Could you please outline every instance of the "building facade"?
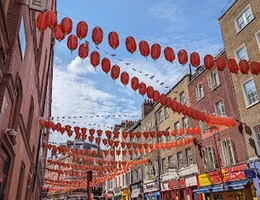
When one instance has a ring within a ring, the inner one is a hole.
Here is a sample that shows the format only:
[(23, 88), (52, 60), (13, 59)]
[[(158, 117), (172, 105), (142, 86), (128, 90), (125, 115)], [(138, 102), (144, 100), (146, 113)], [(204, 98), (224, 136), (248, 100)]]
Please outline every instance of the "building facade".
[[(41, 144), (42, 140), (46, 140), (48, 138), (44, 129), (40, 129), (38, 122), (40, 117), (47, 118), (51, 116), (51, 96), (53, 61), (53, 48), (54, 42), (51, 28), (41, 33), (37, 30), (35, 25), (38, 14), (45, 9), (56, 10), (56, 0), (42, 1), (37, 5), (33, 3), (35, 1), (27, 1), (30, 5), (12, 0), (0, 1), (0, 87), (0, 179), (0, 199), (8, 200), (19, 199), (40, 199), (42, 184), (43, 186), (43, 168)], [(42, 137), (45, 133), (46, 137)]]

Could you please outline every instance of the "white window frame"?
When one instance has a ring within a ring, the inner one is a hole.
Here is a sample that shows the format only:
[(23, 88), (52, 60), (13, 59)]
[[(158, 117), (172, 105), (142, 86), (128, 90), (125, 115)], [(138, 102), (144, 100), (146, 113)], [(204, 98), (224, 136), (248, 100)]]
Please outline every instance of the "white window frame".
[(19, 43), (20, 47), (21, 55), (22, 60), (24, 60), (26, 49), (27, 44), (26, 37), (25, 25), (24, 18), (25, 17), (21, 16), (20, 27), (19, 26), (19, 31), (18, 35), (19, 33), (18, 39), (19, 37)]
[(172, 169), (173, 167), (173, 156), (171, 155), (169, 156), (168, 157), (168, 169)]
[(260, 52), (260, 30), (255, 33), (255, 34), (257, 42), (259, 49)]
[[(249, 57), (246, 46), (244, 43), (236, 49), (234, 53), (237, 63), (238, 63), (242, 60), (244, 60), (249, 61)], [(243, 49), (244, 49), (245, 49), (246, 53), (242, 59), (241, 60), (238, 56), (238, 52)], [(245, 57), (247, 58), (244, 58)]]
[[(208, 85), (211, 90), (212, 91), (216, 89), (216, 88), (220, 86), (220, 80), (218, 71), (216, 69), (214, 70), (209, 74), (207, 76)], [(217, 75), (217, 79), (215, 81), (215, 75), (214, 77), (215, 73)]]
[(171, 131), (170, 127), (165, 130), (169, 132), (169, 136), (166, 137), (166, 142), (171, 142), (172, 138)]
[[(253, 77), (252, 77), (248, 79), (242, 83), (242, 89), (244, 97), (246, 108), (248, 108), (258, 103), (259, 101), (259, 97), (255, 83), (255, 81)], [(252, 81), (254, 82), (257, 98), (258, 100), (250, 104), (249, 105), (248, 97), (245, 90), (245, 84), (251, 81)]]
[[(204, 96), (204, 92), (202, 83), (200, 83), (196, 85), (195, 89), (197, 101), (201, 100)], [(201, 87), (201, 91), (200, 89)]]
[[(216, 169), (216, 162), (215, 151), (213, 147), (211, 146), (213, 145), (208, 145), (210, 146), (207, 146), (202, 149), (203, 153), (203, 160), (204, 166), (207, 171), (210, 171)], [(213, 158), (212, 163), (210, 160), (210, 156), (214, 157)]]
[(208, 127), (206, 126), (206, 122), (200, 121), (199, 123), (201, 131), (201, 133), (204, 133), (208, 131)]
[[(226, 116), (225, 105), (224, 100), (222, 99), (218, 101), (215, 103), (215, 111), (216, 115), (221, 116)], [(222, 108), (221, 106), (222, 109), (219, 111), (222, 113), (219, 113), (218, 107), (217, 104), (221, 102), (222, 104)]]
[[(175, 130), (179, 131), (180, 127), (180, 122), (178, 121), (174, 123), (174, 130)], [(180, 136), (178, 135), (176, 135), (176, 140), (180, 139)], [(176, 128), (176, 125), (178, 125), (178, 128)]]
[(160, 110), (158, 114), (159, 122), (160, 123), (163, 121), (162, 110)]
[(182, 128), (184, 129), (188, 128), (189, 124), (189, 121), (188, 116), (187, 118), (186, 116), (182, 118)]
[[(236, 154), (234, 145), (231, 139), (229, 138), (227, 138), (221, 141), (220, 141), (219, 145), (221, 161), (222, 166), (225, 167), (232, 166), (236, 164)], [(229, 149), (227, 148), (230, 148), (231, 152), (229, 152)], [(229, 161), (232, 160), (231, 162)], [(231, 153), (231, 156), (230, 154)]]
[[(234, 21), (236, 30), (237, 34), (238, 33), (246, 27), (254, 18), (253, 12), (252, 8), (250, 4), (248, 4), (239, 14), (235, 19)], [(247, 19), (245, 14), (246, 10), (249, 10), (247, 9), (251, 9), (252, 15), (252, 19), (248, 21), (248, 19)], [(238, 19), (242, 16), (243, 20), (245, 24), (243, 28), (242, 26), (240, 29), (238, 22)]]
[(187, 162), (187, 166), (189, 166), (193, 164), (192, 151), (191, 147), (189, 147), (185, 149), (185, 151)]
[[(183, 156), (182, 151), (178, 152), (177, 153), (177, 159), (178, 165), (178, 169), (180, 169), (184, 167), (183, 162)], [(181, 156), (180, 157), (180, 155), (181, 155)]]
[(169, 108), (165, 106), (164, 109), (164, 118), (166, 119), (169, 115)]
[(186, 97), (184, 91), (179, 94), (180, 102), (183, 106), (184, 105), (186, 104)]
[(162, 170), (162, 174), (165, 174), (166, 172), (166, 164), (165, 166), (166, 159), (164, 158), (162, 158), (162, 163), (161, 164)]
[(153, 114), (152, 123), (152, 128), (155, 127), (156, 116), (154, 115)]

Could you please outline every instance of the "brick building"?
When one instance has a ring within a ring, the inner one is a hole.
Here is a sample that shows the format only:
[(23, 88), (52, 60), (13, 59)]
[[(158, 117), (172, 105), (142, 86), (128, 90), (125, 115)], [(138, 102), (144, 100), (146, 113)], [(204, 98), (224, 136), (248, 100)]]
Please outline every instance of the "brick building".
[(51, 0), (45, 5), (46, 1), (41, 1), (38, 7), (29, 0), (30, 6), (22, 3), (24, 1), (6, 0), (0, 2), (0, 103), (0, 199), (8, 200), (19, 199), (40, 199), (41, 188), (43, 183), (42, 157), (41, 142), (47, 137), (41, 137), (44, 133), (45, 129), (40, 129), (38, 122), (40, 117), (48, 118), (51, 114), (51, 94), (53, 63), (53, 49), (52, 30), (49, 29), (41, 33), (36, 29), (35, 23), (39, 12), (35, 10), (46, 8), (56, 10), (56, 0)]

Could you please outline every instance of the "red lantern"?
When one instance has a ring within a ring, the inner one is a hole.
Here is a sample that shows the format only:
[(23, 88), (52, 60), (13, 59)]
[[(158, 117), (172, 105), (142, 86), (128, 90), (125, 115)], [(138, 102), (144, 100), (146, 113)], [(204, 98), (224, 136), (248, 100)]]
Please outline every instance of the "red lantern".
[(110, 155), (113, 156), (114, 156), (114, 151), (110, 151)]
[(87, 43), (84, 43), (79, 46), (78, 54), (81, 59), (84, 59), (88, 56), (89, 48)]
[(92, 66), (96, 69), (96, 68), (100, 63), (100, 55), (97, 51), (93, 51), (90, 56), (90, 62)]
[(114, 138), (118, 138), (119, 136), (119, 132), (115, 131), (114, 134)]
[(133, 151), (132, 150), (128, 150), (129, 155), (132, 155), (133, 153)]
[(148, 139), (149, 135), (149, 132), (145, 131), (143, 134), (146, 139)]
[(124, 139), (126, 139), (128, 135), (128, 132), (123, 132), (122, 134)]
[(111, 136), (112, 132), (109, 130), (105, 131), (105, 133), (107, 138), (111, 138)]
[(137, 46), (135, 40), (132, 36), (130, 36), (126, 38), (125, 43), (127, 51), (131, 52), (129, 53), (134, 53), (136, 50)]
[(108, 38), (109, 45), (114, 49), (116, 49), (119, 45), (119, 37), (117, 33), (113, 31), (109, 33)]
[(250, 70), (252, 74), (257, 75), (259, 74), (260, 66), (260, 64), (254, 61), (250, 63)]
[(127, 72), (122, 72), (121, 75), (121, 80), (122, 84), (126, 86), (129, 82), (129, 76)]
[(67, 47), (72, 51), (76, 49), (78, 45), (78, 39), (75, 35), (71, 34), (68, 38), (67, 43)]
[(121, 151), (120, 150), (116, 150), (117, 155), (119, 156), (121, 153)]
[(166, 105), (166, 100), (167, 96), (165, 94), (161, 94), (160, 99), (161, 104), (164, 106)]
[(124, 156), (126, 155), (127, 151), (125, 150), (123, 150), (122, 153)]
[(88, 138), (90, 143), (92, 143), (94, 138), (94, 136), (89, 136)]
[(226, 58), (222, 56), (219, 56), (216, 60), (216, 66), (219, 71), (223, 71), (225, 69), (226, 65)]
[(55, 12), (53, 11), (47, 11), (46, 16), (46, 25), (49, 27), (53, 28), (57, 26), (57, 16)]
[(121, 147), (124, 148), (125, 148), (126, 143), (125, 142), (121, 142)]
[(111, 76), (113, 80), (115, 80), (119, 77), (120, 73), (120, 69), (118, 65), (114, 65), (111, 70)]
[(148, 86), (147, 89), (147, 95), (149, 99), (153, 99), (154, 90), (152, 86)]
[(113, 140), (108, 140), (108, 144), (111, 146), (113, 146), (114, 142)]
[(143, 97), (146, 93), (146, 84), (142, 82), (139, 84), (139, 92)]
[(130, 149), (132, 145), (131, 143), (126, 143), (128, 149)]
[(101, 43), (103, 39), (103, 30), (99, 27), (95, 27), (92, 32), (92, 38), (93, 42), (97, 45)]
[(247, 74), (250, 68), (250, 67), (247, 61), (245, 60), (241, 60), (239, 63), (240, 70), (242, 74)]
[(114, 141), (114, 146), (117, 147), (118, 147), (120, 141)]
[(187, 63), (188, 61), (188, 55), (186, 50), (183, 49), (179, 51), (178, 54), (178, 59), (179, 63), (183, 65)]
[(167, 97), (166, 100), (166, 105), (169, 109), (170, 108), (172, 103), (172, 99), (169, 97)]
[(139, 139), (141, 136), (141, 132), (136, 132), (136, 137)]
[(43, 31), (47, 28), (46, 13), (47, 12), (42, 12), (41, 14), (40, 12), (37, 18), (36, 27), (37, 27), (39, 31)]
[(166, 47), (164, 50), (164, 55), (166, 60), (170, 62), (173, 62), (175, 58), (174, 50), (170, 47)]
[(101, 139), (100, 137), (97, 138), (95, 138), (96, 142), (96, 144), (98, 144), (99, 146)]
[(102, 69), (106, 74), (110, 71), (111, 67), (111, 64), (109, 59), (107, 58), (103, 58), (101, 63)]
[(130, 132), (130, 134), (129, 132), (130, 138), (134, 138), (135, 134), (134, 132)]
[(206, 69), (211, 69), (214, 65), (214, 59), (212, 55), (208, 54), (204, 57), (204, 65)]
[(136, 91), (139, 87), (139, 79), (137, 77), (133, 77), (131, 80), (131, 86), (134, 91)]
[(81, 127), (81, 130), (82, 134), (86, 134), (87, 129), (83, 127), (82, 129)]
[(139, 50), (141, 54), (142, 55), (146, 57), (150, 54), (150, 49), (149, 45), (146, 41), (142, 40), (139, 44)]
[(103, 144), (106, 146), (108, 141), (107, 139), (102, 139)]
[(238, 65), (235, 59), (230, 59), (227, 61), (227, 65), (231, 73), (236, 73), (240, 70), (239, 69)]
[(156, 43), (152, 45), (151, 48), (151, 57), (155, 60), (156, 60), (160, 57), (161, 51), (161, 46), (158, 44)]
[(159, 91), (155, 90), (153, 94), (153, 100), (156, 102), (160, 100), (160, 95)]
[(89, 132), (89, 133), (92, 137), (95, 133), (95, 129), (90, 129)]
[(200, 57), (198, 53), (197, 52), (193, 52), (192, 54), (191, 52), (190, 58), (190, 62), (192, 66), (197, 67), (200, 65)]
[(86, 22), (82, 21), (80, 21), (77, 25), (76, 32), (77, 36), (80, 40), (86, 37), (88, 30), (88, 26)]
[(72, 29), (72, 20), (70, 18), (66, 17), (64, 18), (63, 18), (61, 22), (61, 26), (62, 32), (66, 35), (71, 33)]

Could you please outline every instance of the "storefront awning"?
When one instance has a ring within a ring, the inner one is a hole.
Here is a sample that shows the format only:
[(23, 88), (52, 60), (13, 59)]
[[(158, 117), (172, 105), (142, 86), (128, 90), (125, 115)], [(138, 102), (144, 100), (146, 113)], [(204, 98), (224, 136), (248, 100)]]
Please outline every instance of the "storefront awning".
[[(244, 180), (242, 181), (235, 181), (227, 183), (225, 183), (225, 190), (227, 191), (238, 190), (245, 189), (246, 186), (249, 182), (249, 180)], [(194, 190), (194, 192), (199, 193), (206, 193), (217, 192), (221, 192), (223, 191), (222, 184), (217, 184), (219, 185), (215, 185), (205, 186), (198, 189)]]

